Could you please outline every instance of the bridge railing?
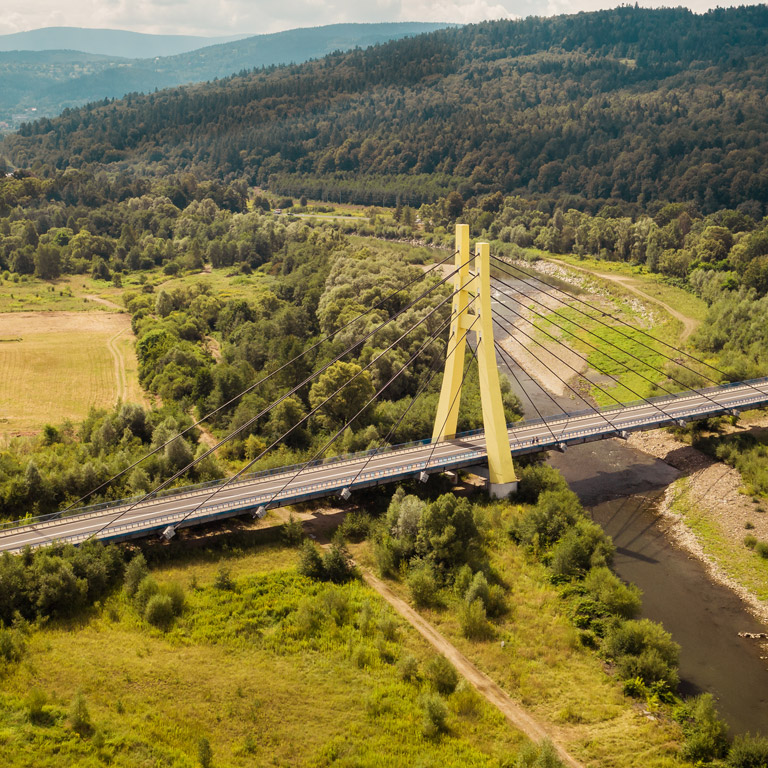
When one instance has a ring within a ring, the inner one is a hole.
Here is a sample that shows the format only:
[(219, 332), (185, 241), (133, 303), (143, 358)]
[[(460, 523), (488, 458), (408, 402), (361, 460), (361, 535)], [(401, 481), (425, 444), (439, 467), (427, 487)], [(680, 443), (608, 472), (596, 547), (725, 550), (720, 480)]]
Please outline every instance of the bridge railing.
[[(522, 419), (507, 425), (510, 430), (519, 430), (545, 423), (554, 425), (567, 422), (579, 417), (596, 413), (606, 416), (622, 413), (626, 410), (651, 404), (669, 403), (674, 400), (704, 394), (708, 395), (737, 387), (768, 385), (768, 377), (742, 381), (696, 390), (691, 390), (629, 402), (620, 406), (605, 406), (592, 409), (584, 409), (553, 418)], [(388, 446), (315, 460), (308, 464), (302, 463), (262, 470), (245, 474), (235, 483), (230, 483), (228, 487), (233, 488), (278, 474), (289, 474), (304, 468), (311, 469), (358, 460), (395, 451), (402, 451), (432, 444), (432, 437)], [(121, 508), (128, 507), (144, 498), (141, 494), (136, 496), (112, 500), (73, 509), (66, 513), (58, 512), (10, 521), (0, 522), (0, 530), (47, 523), (63, 517), (90, 516), (111, 509), (117, 511)], [(213, 489), (227, 484), (226, 478), (207, 482), (166, 489), (148, 498), (145, 503), (161, 503), (170, 497), (183, 498), (198, 493), (202, 490)], [(454, 441), (484, 433), (482, 428), (456, 434)], [(711, 408), (706, 406), (700, 413), (711, 412)], [(656, 417), (652, 414), (645, 421), (653, 421)]]

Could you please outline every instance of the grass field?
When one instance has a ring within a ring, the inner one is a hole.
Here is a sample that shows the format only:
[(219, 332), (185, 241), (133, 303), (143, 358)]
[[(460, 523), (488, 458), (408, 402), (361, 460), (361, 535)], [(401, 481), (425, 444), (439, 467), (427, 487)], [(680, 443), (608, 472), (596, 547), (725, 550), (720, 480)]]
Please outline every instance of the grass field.
[[(166, 635), (144, 623), (124, 593), (118, 593), (83, 622), (33, 630), (28, 638), (26, 658), (0, 678), (0, 745), (3, 767), (178, 766), (197, 767), (200, 737), (209, 739), (215, 768), (257, 766), (429, 766), (453, 768), (512, 765), (522, 739), (496, 711), (470, 690), (444, 697), (448, 709), (447, 732), (432, 738), (422, 735), (423, 699), (429, 690), (422, 671), (435, 652), (372, 591), (357, 581), (340, 587), (308, 580), (294, 571), (297, 550), (267, 544), (249, 552), (234, 550), (208, 557), (204, 553), (153, 572), (160, 582), (176, 582), (186, 589), (187, 608)], [(71, 728), (67, 712), (78, 691), (84, 696), (93, 728), (81, 737)], [(415, 657), (421, 672), (415, 681), (402, 680), (396, 664), (406, 653)], [(29, 705), (32, 690), (41, 692), (47, 703), (37, 723), (30, 720)], [(232, 588), (223, 590), (214, 584), (221, 565), (231, 568)]]
[(0, 313), (39, 311), (115, 311), (115, 305), (121, 306), (120, 301), (122, 290), (107, 282), (93, 279), (84, 275), (68, 275), (54, 281), (45, 281), (29, 277), (22, 278), (19, 282), (8, 280), (0, 280)]
[[(616, 401), (629, 402), (650, 396), (666, 394), (655, 386), (667, 378), (670, 358), (680, 358), (679, 354), (662, 342), (678, 347), (685, 347), (685, 341), (706, 316), (706, 303), (690, 293), (665, 282), (659, 276), (623, 263), (607, 262), (570, 256), (558, 256), (552, 261), (566, 267), (572, 267), (596, 282), (611, 312), (645, 333), (609, 320), (606, 327), (585, 316), (581, 304), (557, 310), (561, 317), (549, 313), (548, 318), (572, 333), (560, 331), (543, 319), (536, 320), (540, 329), (557, 336), (584, 355), (595, 370), (601, 372), (600, 388), (592, 386), (591, 395), (600, 406), (615, 406)], [(671, 392), (692, 386), (691, 372), (677, 368), (673, 374), (679, 382), (666, 383)], [(684, 359), (693, 369), (704, 368)]]
[(137, 380), (137, 368), (129, 315), (103, 312), (16, 312), (0, 314), (0, 434), (6, 435), (38, 432), (47, 423), (58, 423), (66, 419), (77, 421), (85, 417), (91, 406), (112, 407), (118, 398), (128, 402), (142, 402), (144, 397)]
[(640, 266), (633, 266), (623, 262), (612, 262), (588, 258), (581, 258), (571, 255), (558, 255), (554, 260), (591, 272), (627, 278), (625, 285), (641, 289), (644, 293), (673, 308), (681, 314), (697, 323), (703, 322), (707, 312), (706, 302), (690, 292), (666, 282), (662, 275), (650, 272)]
[[(680, 515), (685, 524), (689, 527), (708, 556), (731, 578), (763, 602), (768, 601), (768, 559), (761, 557), (743, 544), (735, 545), (722, 529), (717, 518), (697, 504), (697, 500), (701, 498), (701, 491), (697, 494), (691, 490), (689, 478), (681, 478), (675, 482), (675, 495), (670, 506), (670, 511)], [(745, 534), (753, 532), (745, 529)]]
[[(153, 273), (153, 282), (157, 285), (156, 292), (161, 290), (168, 291), (181, 287), (187, 287), (199, 284), (207, 287), (212, 295), (222, 300), (252, 298), (254, 290), (262, 288), (267, 282), (265, 275), (258, 273), (247, 275), (231, 274), (236, 270), (231, 267), (224, 267), (204, 272), (197, 272), (177, 277), (169, 277), (157, 272)], [(129, 278), (124, 284), (127, 290), (136, 289), (133, 283)]]

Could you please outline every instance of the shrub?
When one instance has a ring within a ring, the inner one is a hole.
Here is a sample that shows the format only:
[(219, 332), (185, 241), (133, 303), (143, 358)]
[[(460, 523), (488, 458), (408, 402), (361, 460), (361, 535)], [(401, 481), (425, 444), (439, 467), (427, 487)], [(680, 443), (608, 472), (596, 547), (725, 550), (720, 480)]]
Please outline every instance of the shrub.
[(124, 582), (124, 588), (126, 592), (130, 597), (134, 597), (138, 588), (140, 583), (149, 575), (149, 570), (143, 554), (139, 553), (133, 557), (125, 569)]
[(440, 573), (447, 574), (467, 561), (479, 544), (479, 535), (470, 504), (466, 498), (458, 498), (452, 494), (443, 494), (426, 506), (418, 524), (418, 534), (416, 540), (416, 551)]
[(321, 554), (315, 544), (308, 540), (303, 543), (301, 548), (298, 569), (299, 573), (309, 578), (319, 580), (323, 579), (325, 575), (322, 558)]
[(485, 608), (489, 599), (489, 586), (486, 577), (482, 572), (478, 571), (474, 576), (464, 595), (465, 601), (469, 604), (476, 600), (480, 601)]
[(747, 521), (744, 526), (745, 529), (748, 530), (753, 530), (755, 527), (753, 523), (749, 521)]
[(288, 521), (283, 524), (281, 528), (281, 533), (284, 540), (289, 546), (298, 546), (304, 539), (304, 532), (302, 522), (294, 517), (293, 513), (290, 513)]
[(626, 585), (612, 572), (606, 567), (591, 568), (584, 581), (584, 587), (589, 595), (609, 613), (628, 619), (633, 618), (639, 613), (641, 606), (641, 591), (634, 585)]
[(80, 691), (75, 696), (71, 704), (69, 718), (72, 729), (81, 736), (86, 736), (92, 732), (92, 725), (85, 698)]
[(401, 551), (398, 541), (388, 534), (385, 534), (378, 537), (374, 543), (374, 555), (376, 562), (378, 574), (383, 577), (392, 577), (397, 575), (398, 568), (401, 561)]
[(428, 738), (434, 738), (442, 732), (446, 730), (446, 724), (448, 713), (446, 706), (441, 697), (433, 694), (425, 696), (423, 700), (423, 709), (424, 713), (423, 726), (423, 734)]
[(169, 594), (154, 594), (148, 601), (144, 613), (144, 617), (146, 621), (154, 626), (163, 630), (167, 630), (174, 618), (173, 602)]
[(389, 641), (395, 642), (398, 638), (398, 624), (395, 618), (389, 614), (385, 614), (378, 620), (378, 629), (384, 638)]
[(198, 761), (201, 767), (202, 768), (212, 768), (213, 753), (208, 738), (203, 736), (198, 739)]
[(458, 675), (452, 664), (443, 655), (438, 655), (431, 659), (426, 668), (426, 677), (432, 684), (439, 694), (450, 694), (455, 690), (458, 683)]
[(561, 538), (568, 529), (584, 514), (577, 496), (569, 490), (548, 490), (541, 493), (535, 506), (520, 518), (512, 527), (511, 534), (517, 541), (533, 548), (549, 546)]
[(725, 756), (728, 750), (728, 734), (726, 724), (720, 719), (716, 710), (713, 695), (705, 693), (686, 702), (675, 710), (674, 717), (681, 724), (685, 740), (682, 750), (682, 757), (692, 762), (702, 761), (707, 762)]
[(671, 688), (676, 687), (679, 681), (676, 669), (666, 661), (661, 653), (656, 648), (647, 648), (637, 655), (627, 655), (617, 659), (617, 666), (620, 676), (625, 679), (631, 677), (638, 677), (648, 684), (660, 682), (664, 682)]
[(160, 589), (154, 578), (150, 576), (146, 576), (139, 584), (134, 596), (134, 602), (138, 611), (143, 614), (150, 599), (155, 595), (159, 593)]
[(296, 613), (296, 624), (299, 634), (305, 637), (311, 637), (317, 634), (322, 626), (323, 618), (322, 610), (315, 600), (308, 598), (299, 603)]
[(364, 600), (357, 617), (357, 626), (361, 634), (365, 636), (372, 634), (373, 630), (373, 618), (374, 620), (373, 610), (370, 601)]
[(477, 598), (468, 603), (464, 602), (461, 607), (459, 615), (459, 619), (462, 631), (466, 638), (474, 640), (488, 639), (492, 634), (492, 629), (487, 619), (486, 610), (480, 598)]
[(535, 503), (542, 492), (562, 489), (567, 487), (562, 475), (556, 470), (545, 464), (534, 464), (526, 467), (521, 470), (518, 484), (517, 499), (524, 503)]
[(414, 656), (407, 654), (401, 658), (397, 665), (397, 671), (401, 679), (405, 681), (414, 681), (418, 679), (418, 661)]
[(462, 679), (452, 697), (452, 701), (455, 712), (460, 716), (469, 717), (473, 717), (478, 715), (480, 710), (480, 698), (474, 689)]
[(367, 538), (371, 524), (370, 516), (366, 513), (358, 512), (353, 512), (347, 514), (340, 526), (339, 530), (344, 538), (354, 542), (360, 542)]
[(28, 695), (27, 704), (27, 711), (30, 722), (40, 725), (45, 724), (50, 720), (49, 715), (45, 712), (44, 708), (47, 702), (46, 694), (41, 690), (37, 688), (33, 688)]
[(473, 581), (474, 576), (471, 568), (468, 564), (464, 564), (457, 571), (454, 578), (454, 589), (457, 595), (464, 598)]
[(488, 600), (486, 604), (486, 612), (491, 617), (498, 617), (507, 613), (508, 609), (506, 595), (504, 590), (500, 585), (494, 584), (489, 586)]
[(744, 536), (743, 542), (746, 547), (750, 549), (754, 549), (758, 542), (757, 538), (753, 534), (748, 534)]
[(183, 588), (177, 583), (172, 583), (165, 588), (165, 594), (167, 594), (171, 601), (173, 614), (175, 616), (180, 616), (183, 612), (185, 605), (185, 596)]
[(518, 754), (516, 764), (516, 768), (562, 768), (563, 765), (558, 756), (555, 748), (550, 740), (545, 740), (538, 746), (529, 742), (523, 746)]
[(761, 558), (768, 559), (768, 542), (758, 541), (755, 546), (754, 550)]
[(330, 587), (322, 594), (321, 599), (324, 615), (331, 617), (338, 626), (342, 626), (347, 622), (349, 614), (349, 596), (344, 590), (334, 587)]
[(736, 737), (728, 754), (726, 765), (730, 768), (765, 768), (768, 764), (768, 738), (757, 736), (753, 737), (748, 734)]
[(322, 559), (322, 567), (323, 575), (320, 577), (335, 583), (344, 583), (350, 580), (354, 574), (354, 571), (349, 554), (344, 546), (334, 542), (325, 553)]
[(21, 632), (15, 628), (6, 628), (0, 625), (0, 661), (8, 664), (20, 661), (23, 657), (25, 649), (25, 643)]
[(646, 619), (627, 621), (612, 628), (605, 638), (604, 649), (607, 655), (615, 660), (620, 674), (625, 679), (639, 677), (647, 685), (663, 680), (673, 689), (678, 681), (676, 669), (679, 657), (680, 646), (672, 640), (671, 635), (658, 624)]
[(412, 599), (416, 606), (421, 607), (429, 607), (439, 604), (439, 586), (432, 568), (426, 564), (422, 564), (411, 570), (407, 578), (407, 583)]
[(563, 535), (562, 539), (557, 543), (552, 552), (551, 568), (556, 575), (568, 577), (576, 576), (584, 573), (594, 566), (602, 566), (611, 561), (614, 553), (614, 548), (610, 539), (598, 525), (588, 520), (576, 520), (575, 525)]
[(234, 591), (236, 587), (234, 580), (232, 579), (230, 570), (225, 565), (221, 565), (217, 571), (213, 584), (214, 588), (224, 591)]
[(628, 696), (635, 698), (644, 698), (648, 692), (648, 690), (645, 684), (641, 678), (637, 677), (625, 680), (623, 687), (623, 693)]

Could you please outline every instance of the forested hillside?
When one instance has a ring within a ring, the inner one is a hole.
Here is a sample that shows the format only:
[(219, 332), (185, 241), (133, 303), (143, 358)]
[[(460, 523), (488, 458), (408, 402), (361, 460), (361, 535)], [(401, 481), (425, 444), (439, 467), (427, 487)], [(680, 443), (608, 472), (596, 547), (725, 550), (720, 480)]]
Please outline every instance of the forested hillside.
[(693, 201), (706, 212), (745, 204), (753, 215), (762, 215), (768, 199), (768, 141), (764, 128), (768, 121), (768, 7), (752, 6), (695, 15), (685, 9), (656, 10), (627, 7), (595, 13), (483, 23), (329, 57), (299, 66), (246, 73), (218, 82), (97, 104), (24, 126), (19, 135), (6, 138), (2, 150), (17, 167), (48, 163), (57, 167), (105, 164), (160, 175), (177, 169), (226, 178), (234, 175), (274, 188), (364, 202), (429, 201), (455, 187), (465, 196), (496, 190), (571, 198), (583, 208), (583, 201), (623, 200), (645, 206), (650, 200)]
[[(157, 89), (226, 77), (236, 72), (291, 63), (296, 64), (334, 52), (369, 46), (441, 28), (446, 24), (406, 22), (369, 24), (338, 24), (252, 36), (233, 42), (202, 38), (193, 51), (189, 47), (191, 38), (176, 36), (144, 36), (105, 30), (103, 35), (70, 35), (73, 44), (56, 46), (67, 50), (7, 50), (3, 45), (6, 38), (0, 37), (0, 133), (19, 126), (21, 120), (59, 114), (63, 109), (76, 107), (91, 101), (122, 97), (128, 93), (148, 93)], [(163, 40), (168, 40), (168, 49), (162, 52)], [(33, 39), (61, 39), (54, 36)], [(96, 33), (100, 30), (80, 30)]]

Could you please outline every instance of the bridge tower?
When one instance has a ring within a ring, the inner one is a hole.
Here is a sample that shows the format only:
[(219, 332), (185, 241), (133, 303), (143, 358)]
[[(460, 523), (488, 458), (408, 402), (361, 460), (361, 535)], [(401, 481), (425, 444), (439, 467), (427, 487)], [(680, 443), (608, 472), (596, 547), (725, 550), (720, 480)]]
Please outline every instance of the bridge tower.
[(453, 278), (454, 291), (449, 347), (433, 434), (433, 441), (451, 439), (456, 435), (468, 330), (475, 332), (482, 411), (489, 468), (491, 496), (503, 497), (517, 489), (517, 480), (510, 450), (506, 421), (504, 415), (494, 342), (490, 282), (490, 261), (489, 244), (480, 242), (475, 246), (474, 269), (470, 269), (469, 225), (456, 224), (456, 265), (457, 271)]

